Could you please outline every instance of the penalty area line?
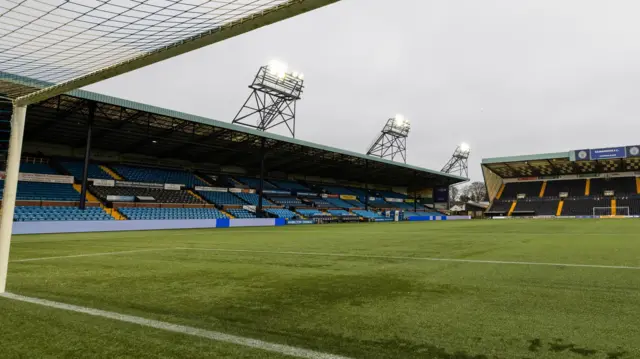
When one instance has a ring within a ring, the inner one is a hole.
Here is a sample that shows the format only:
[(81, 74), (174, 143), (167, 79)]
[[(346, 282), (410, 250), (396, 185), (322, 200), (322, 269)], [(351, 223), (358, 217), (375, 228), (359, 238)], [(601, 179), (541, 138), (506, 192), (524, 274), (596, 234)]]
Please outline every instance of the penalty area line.
[(138, 325), (212, 340), (222, 342), (273, 352), (298, 358), (313, 359), (351, 359), (351, 358), (285, 345), (268, 342), (260, 340), (187, 326), (181, 325), (113, 312), (63, 303), (37, 298), (29, 297), (11, 293), (0, 293), (0, 297), (43, 306), (53, 308), (95, 316)]
[(587, 264), (565, 263), (534, 262), (520, 261), (488, 260), (461, 259), (451, 258), (423, 257), (399, 256), (373, 255), (338, 253), (310, 252), (288, 251), (273, 251), (255, 250), (233, 249), (209, 248), (185, 247), (179, 247), (175, 249), (186, 250), (240, 253), (273, 254), (311, 256), (319, 256), (349, 258), (378, 259), (408, 260), (442, 262), (472, 263), (481, 264), (495, 264), (518, 265), (541, 266), (566, 267), (589, 268), (612, 269), (640, 270), (640, 267), (636, 266), (609, 265)]

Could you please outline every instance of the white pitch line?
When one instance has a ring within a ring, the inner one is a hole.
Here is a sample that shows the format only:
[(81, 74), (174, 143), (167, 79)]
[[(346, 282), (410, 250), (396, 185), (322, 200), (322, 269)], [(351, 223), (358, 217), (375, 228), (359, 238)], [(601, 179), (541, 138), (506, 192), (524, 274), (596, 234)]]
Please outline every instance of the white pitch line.
[(223, 252), (255, 253), (293, 255), (316, 256), (341, 257), (346, 258), (350, 257), (354, 258), (377, 259), (392, 259), (415, 260), (445, 262), (474, 263), (487, 264), (529, 265), (534, 266), (574, 267), (612, 269), (617, 269), (640, 270), (640, 267), (634, 266), (605, 265), (589, 264), (558, 263), (538, 262), (514, 261), (492, 260), (459, 259), (451, 258), (421, 257), (401, 256), (367, 255), (340, 253), (307, 252), (287, 251), (270, 251), (252, 250), (230, 249), (183, 247), (178, 247), (175, 249)]
[(314, 351), (286, 345), (278, 344), (250, 338), (232, 335), (224, 333), (186, 326), (113, 312), (46, 300), (38, 298), (28, 297), (11, 293), (1, 293), (0, 297), (44, 306), (69, 311), (135, 324), (143, 326), (212, 340), (222, 342), (234, 344), (282, 354), (298, 358), (315, 359), (352, 359), (347, 357)]
[(74, 258), (87, 257), (102, 256), (124, 254), (136, 253), (158, 251), (170, 250), (174, 250), (177, 248), (161, 248), (159, 249), (150, 249), (132, 250), (126, 251), (106, 252), (92, 253), (72, 255), (62, 256), (41, 257), (37, 258), (31, 258), (12, 260), (9, 262), (27, 262), (48, 260), (55, 259), (61, 259)]

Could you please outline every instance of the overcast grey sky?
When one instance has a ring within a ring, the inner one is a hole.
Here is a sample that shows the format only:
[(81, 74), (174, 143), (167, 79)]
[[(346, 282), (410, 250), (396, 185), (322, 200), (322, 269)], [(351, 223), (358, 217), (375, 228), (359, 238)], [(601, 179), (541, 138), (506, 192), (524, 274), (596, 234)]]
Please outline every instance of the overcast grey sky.
[(298, 108), (297, 138), (363, 153), (389, 117), (401, 112), (413, 122), (408, 142), (408, 163), (439, 170), (459, 143), (465, 141), (471, 144), (470, 175), (473, 180), (482, 180), (479, 163), (481, 158), (562, 151), (639, 143), (640, 23), (637, 19), (640, 3), (636, 0), (392, 0), (344, 0), (336, 4), (149, 67), (91, 86), (89, 90), (230, 122), (248, 94), (248, 87), (258, 67), (276, 57), (305, 73), (306, 93)]

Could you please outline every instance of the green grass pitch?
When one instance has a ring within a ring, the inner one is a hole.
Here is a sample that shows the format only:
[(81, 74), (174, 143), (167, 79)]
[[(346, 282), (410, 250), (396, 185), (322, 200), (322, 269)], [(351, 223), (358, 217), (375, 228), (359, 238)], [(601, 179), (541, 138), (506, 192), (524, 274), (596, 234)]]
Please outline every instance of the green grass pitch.
[[(8, 292), (211, 330), (359, 359), (408, 358), (463, 359), (584, 358), (623, 359), (640, 357), (640, 220), (536, 220), (439, 222), (311, 226), (25, 236), (13, 237)], [(287, 358), (284, 355), (7, 299), (0, 297), (0, 358)], [(582, 264), (595, 266), (552, 266), (543, 263)], [(435, 261), (424, 258), (463, 259), (459, 261)], [(123, 252), (105, 255), (84, 256), (108, 252)], [(472, 260), (528, 263), (476, 262)], [(624, 266), (628, 268), (612, 268), (596, 266)]]

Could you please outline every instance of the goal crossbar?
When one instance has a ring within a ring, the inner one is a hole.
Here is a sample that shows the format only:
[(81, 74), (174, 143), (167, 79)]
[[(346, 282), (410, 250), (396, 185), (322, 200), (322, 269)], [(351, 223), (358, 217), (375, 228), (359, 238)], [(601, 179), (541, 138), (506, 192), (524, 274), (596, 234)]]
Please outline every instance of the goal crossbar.
[[(234, 0), (218, 1), (216, 5), (193, 1), (172, 1), (174, 7), (168, 8), (167, 2), (152, 0), (143, 2), (147, 8), (153, 8), (153, 3), (157, 3), (154, 12), (143, 13), (134, 6), (128, 11), (142, 14), (127, 24), (116, 15), (100, 5), (91, 9), (77, 1), (68, 2), (35, 0), (29, 6), (41, 6), (39, 17), (18, 16), (23, 12), (21, 5), (5, 6), (12, 9), (0, 14), (0, 19), (12, 17), (19, 23), (10, 29), (0, 28), (0, 82), (6, 73), (33, 79), (32, 87), (22, 87), (0, 86), (0, 91), (18, 105), (28, 105), (128, 72), (204, 47), (339, 1), (335, 0), (260, 0), (249, 2)], [(58, 12), (63, 13), (77, 12), (78, 18), (61, 18), (50, 23), (43, 23), (46, 14), (50, 18)], [(26, 38), (23, 33), (27, 27), (36, 25), (49, 30)], [(78, 15), (87, 12), (107, 18), (88, 24)], [(117, 1), (103, 1), (104, 5), (120, 6)], [(42, 83), (50, 83), (52, 86), (42, 87)], [(0, 0), (0, 8), (3, 4), (9, 0)], [(79, 23), (87, 29), (83, 32)], [(100, 28), (113, 29), (107, 31)]]

